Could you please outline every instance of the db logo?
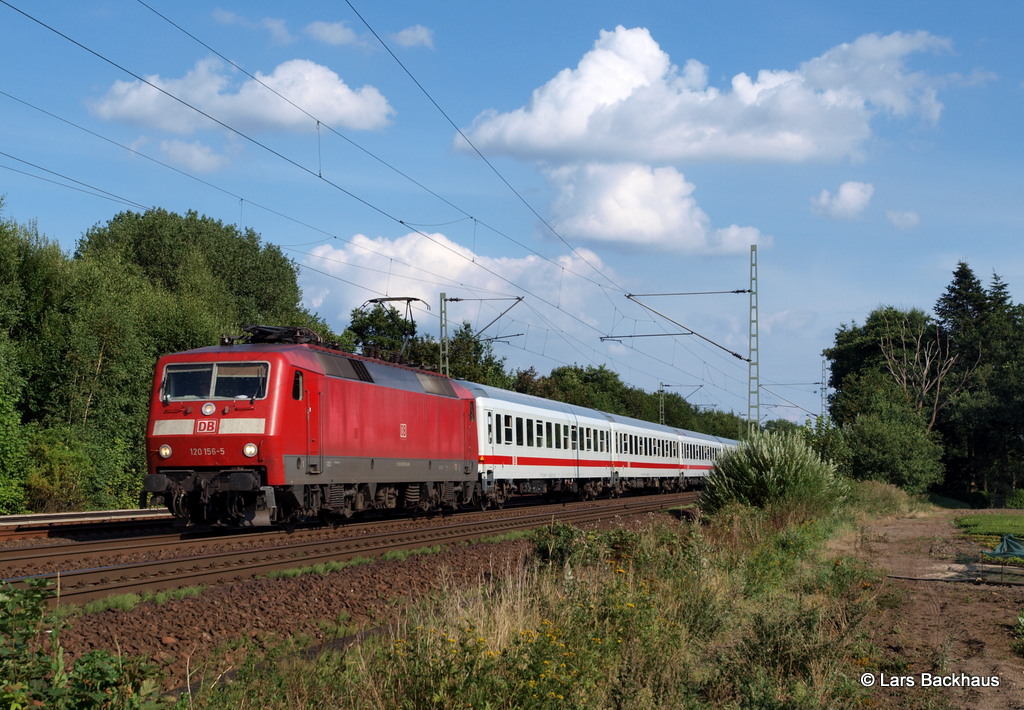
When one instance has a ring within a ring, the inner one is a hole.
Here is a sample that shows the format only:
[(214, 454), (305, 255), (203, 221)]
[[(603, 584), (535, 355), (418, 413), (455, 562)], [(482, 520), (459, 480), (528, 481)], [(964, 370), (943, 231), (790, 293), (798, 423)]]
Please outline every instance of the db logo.
[(217, 420), (207, 419), (203, 419), (199, 420), (196, 420), (195, 433), (198, 434), (215, 434), (217, 430)]

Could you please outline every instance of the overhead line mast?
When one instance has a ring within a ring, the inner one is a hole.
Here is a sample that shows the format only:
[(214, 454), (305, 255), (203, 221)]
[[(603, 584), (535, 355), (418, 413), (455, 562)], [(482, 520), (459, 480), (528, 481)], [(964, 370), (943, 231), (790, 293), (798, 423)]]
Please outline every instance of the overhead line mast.
[(760, 418), (759, 350), (758, 333), (758, 297), (757, 274), (757, 244), (752, 244), (750, 248), (749, 331), (748, 386), (748, 433), (753, 433), (759, 425)]
[[(440, 373), (446, 376), (450, 376), (450, 347), (447, 308), (447, 302), (460, 302), (468, 300), (488, 301), (509, 300), (515, 301), (486, 325), (475, 333), (473, 337), (477, 337), (511, 310), (515, 305), (524, 300), (524, 296), (512, 297), (478, 298), (470, 299), (455, 297), (448, 298), (445, 292), (440, 292), (440, 299), (439, 368)], [(500, 337), (516, 337), (522, 333), (508, 336), (497, 336), (489, 340), (494, 340)]]

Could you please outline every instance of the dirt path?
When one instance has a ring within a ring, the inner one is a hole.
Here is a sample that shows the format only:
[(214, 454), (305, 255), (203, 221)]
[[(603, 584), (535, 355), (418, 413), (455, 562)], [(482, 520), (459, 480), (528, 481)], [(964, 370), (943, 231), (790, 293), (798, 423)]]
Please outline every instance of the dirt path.
[[(1024, 658), (1011, 651), (1012, 631), (1018, 614), (1024, 609), (1024, 586), (1007, 586), (978, 579), (999, 579), (997, 567), (978, 564), (980, 546), (961, 535), (951, 520), (963, 511), (938, 510), (907, 517), (872, 520), (832, 546), (834, 552), (855, 555), (876, 565), (886, 575), (878, 592), (879, 611), (867, 621), (870, 661), (864, 662), (865, 678), (874, 684), (869, 694), (874, 708), (949, 708), (1024, 709)], [(987, 683), (989, 687), (970, 687), (972, 683)]]

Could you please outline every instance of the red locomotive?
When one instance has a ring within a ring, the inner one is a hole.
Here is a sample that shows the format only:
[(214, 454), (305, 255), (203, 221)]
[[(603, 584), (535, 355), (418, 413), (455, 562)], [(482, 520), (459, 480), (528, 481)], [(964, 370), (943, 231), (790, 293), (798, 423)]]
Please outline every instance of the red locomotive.
[(191, 522), (262, 526), (312, 517), (345, 517), (367, 509), (433, 510), (471, 505), (502, 505), (511, 493), (570, 491), (584, 498), (638, 487), (678, 490), (705, 476), (722, 449), (735, 442), (452, 379), (426, 371), (359, 356), (324, 346), (316, 334), (305, 329), (251, 326), (244, 338), (160, 358), (156, 369), (147, 434), (148, 473), (143, 487), (178, 517)]

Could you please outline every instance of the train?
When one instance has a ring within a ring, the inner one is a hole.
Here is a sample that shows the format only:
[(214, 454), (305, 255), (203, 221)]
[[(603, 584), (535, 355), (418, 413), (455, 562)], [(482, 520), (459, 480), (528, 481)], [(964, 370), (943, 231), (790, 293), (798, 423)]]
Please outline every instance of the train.
[(470, 507), (502, 507), (512, 496), (532, 494), (585, 499), (643, 489), (672, 492), (700, 485), (724, 450), (736, 445), (734, 440), (684, 430), (452, 378), (428, 370), (357, 355), (323, 342), (314, 331), (298, 327), (248, 326), (241, 337), (223, 337), (220, 344), (162, 356), (155, 367), (146, 437), (148, 471), (143, 486), (153, 504), (162, 504), (185, 523), (225, 526), (272, 526), (313, 519), (340, 521), (365, 511), (404, 511), (416, 514)]

